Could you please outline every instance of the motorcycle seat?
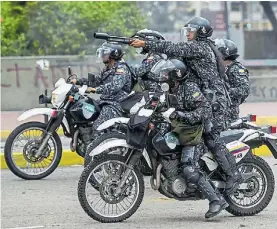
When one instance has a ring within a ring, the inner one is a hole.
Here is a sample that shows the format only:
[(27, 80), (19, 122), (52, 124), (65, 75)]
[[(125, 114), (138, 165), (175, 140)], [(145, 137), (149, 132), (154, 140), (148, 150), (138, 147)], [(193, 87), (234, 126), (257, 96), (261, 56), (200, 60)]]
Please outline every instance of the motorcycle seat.
[(226, 144), (239, 139), (240, 138), (244, 135), (244, 131), (242, 130), (225, 130), (227, 131), (223, 131), (220, 135), (220, 137)]

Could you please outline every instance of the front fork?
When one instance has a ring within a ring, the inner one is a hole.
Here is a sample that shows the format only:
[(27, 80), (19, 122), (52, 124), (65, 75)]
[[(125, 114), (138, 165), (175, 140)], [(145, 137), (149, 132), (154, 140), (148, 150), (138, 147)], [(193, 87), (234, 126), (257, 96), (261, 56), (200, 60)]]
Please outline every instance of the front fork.
[(46, 134), (43, 136), (42, 141), (39, 148), (36, 152), (34, 156), (37, 158), (38, 158), (42, 155), (43, 151), (43, 150), (46, 146), (49, 140), (58, 127), (61, 125), (64, 115), (64, 114), (63, 110), (59, 110), (61, 111), (57, 111), (57, 115), (55, 117), (51, 117), (47, 125), (46, 130), (45, 129)]
[(122, 189), (124, 188), (125, 183), (129, 176), (131, 172), (137, 164), (139, 161), (142, 155), (142, 150), (135, 150), (135, 152), (130, 154), (130, 155), (127, 160), (126, 163), (128, 166), (128, 167), (124, 173), (122, 179), (121, 178), (117, 188), (116, 189), (116, 195), (120, 195), (118, 194), (122, 193)]

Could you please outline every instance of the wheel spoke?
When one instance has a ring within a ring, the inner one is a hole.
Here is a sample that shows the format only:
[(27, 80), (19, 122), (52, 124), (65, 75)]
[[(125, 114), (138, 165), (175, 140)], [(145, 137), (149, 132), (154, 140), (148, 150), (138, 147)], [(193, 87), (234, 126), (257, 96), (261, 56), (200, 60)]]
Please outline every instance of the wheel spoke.
[[(33, 156), (38, 149), (40, 145), (41, 140), (44, 134), (44, 130), (38, 127), (31, 127), (24, 130), (17, 135), (14, 140), (11, 147), (11, 156), (13, 164), (15, 165), (17, 169), (29, 175), (38, 175), (44, 173), (50, 169), (55, 160), (57, 156), (57, 145), (53, 136), (50, 138), (42, 154), (38, 159)], [(48, 156), (46, 159), (44, 156), (45, 152)], [(19, 142), (20, 144), (16, 143)]]
[[(119, 194), (116, 194), (117, 186), (120, 182), (122, 175), (126, 169), (126, 165), (122, 162), (118, 161), (107, 161), (103, 163), (96, 166), (88, 177), (87, 180), (85, 192), (86, 199), (95, 199), (95, 195), (93, 195), (93, 191), (98, 193), (98, 199), (100, 193), (100, 200), (97, 199), (97, 202), (93, 200), (88, 202), (90, 206), (90, 208), (98, 214), (105, 217), (116, 217), (126, 213), (133, 206), (136, 201), (138, 197), (138, 179), (135, 174), (133, 169), (127, 179), (127, 180)], [(99, 187), (99, 191), (93, 188), (89, 189), (90, 186), (94, 186), (88, 181), (95, 180), (96, 176), (95, 172), (100, 170), (102, 175), (101, 184)], [(130, 188), (128, 187), (131, 186), (132, 192)], [(98, 204), (99, 201), (102, 204)]]
[[(256, 177), (252, 177), (245, 181), (246, 184), (247, 182), (247, 189), (245, 190), (238, 190), (238, 198), (234, 195), (230, 198), (232, 202), (236, 205), (240, 207), (247, 208), (253, 207), (260, 203), (264, 196), (266, 191), (267, 186), (267, 182), (266, 177), (264, 173), (260, 167), (255, 164), (251, 163), (242, 163), (240, 166), (241, 170), (240, 168), (241, 173), (250, 173), (248, 172), (258, 173), (261, 178)], [(243, 196), (242, 200), (239, 196), (241, 195)]]

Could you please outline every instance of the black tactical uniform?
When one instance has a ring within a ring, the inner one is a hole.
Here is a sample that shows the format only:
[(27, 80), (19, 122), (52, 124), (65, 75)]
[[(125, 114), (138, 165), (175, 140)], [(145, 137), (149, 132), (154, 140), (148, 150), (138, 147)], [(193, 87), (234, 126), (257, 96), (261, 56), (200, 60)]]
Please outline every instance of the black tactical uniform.
[[(147, 54), (147, 57), (142, 61), (141, 65), (137, 68), (132, 68), (134, 72), (137, 77), (142, 79), (144, 83), (145, 90), (154, 91), (161, 91), (159, 83), (152, 81), (157, 78), (157, 76), (151, 72), (151, 68), (160, 60), (162, 59), (162, 55), (158, 53), (152, 52), (151, 52), (146, 48), (139, 48), (141, 49), (137, 49), (137, 53), (142, 54)], [(161, 40), (165, 40), (161, 33), (157, 31), (145, 29), (139, 31), (132, 37), (135, 38), (143, 38), (149, 40), (156, 41)]]
[(225, 63), (225, 74), (227, 75), (229, 87), (228, 90), (232, 103), (229, 109), (228, 115), (229, 123), (233, 122), (239, 118), (239, 105), (243, 103), (248, 96), (250, 92), (249, 79), (248, 71), (240, 62), (236, 60), (239, 56), (238, 53), (238, 49), (236, 45), (233, 41), (225, 39), (215, 39), (215, 43), (217, 47), (221, 53)]
[(226, 175), (226, 194), (230, 194), (235, 191), (241, 178), (241, 177), (236, 167), (235, 159), (229, 152), (224, 141), (220, 137), (220, 133), (227, 128), (227, 121), (225, 117), (227, 113), (228, 103), (225, 87), (225, 83), (223, 79), (224, 75), (224, 66), (220, 64), (221, 58), (217, 49), (212, 41), (206, 38), (211, 36), (213, 31), (208, 20), (200, 17), (194, 17), (187, 22), (181, 33), (183, 34), (187, 31), (195, 31), (196, 36), (194, 40), (187, 42), (182, 42), (175, 44), (169, 41), (156, 41), (158, 42), (148, 41), (145, 42), (145, 47), (154, 52), (163, 53), (169, 56), (178, 56), (184, 58), (184, 59), (195, 76), (199, 77), (201, 81), (199, 86), (202, 92), (211, 104), (213, 113), (211, 120), (213, 127), (209, 133), (204, 135), (204, 139), (207, 146), (211, 150), (222, 169)]
[[(212, 185), (210, 180), (201, 173), (198, 162), (200, 157), (206, 149), (202, 138), (203, 126), (206, 120), (210, 119), (212, 115), (212, 109), (209, 101), (205, 97), (196, 83), (192, 82), (188, 77), (192, 74), (187, 74), (187, 71), (181, 70), (187, 68), (182, 61), (175, 59), (169, 60), (173, 63), (176, 69), (180, 70), (180, 75), (185, 77), (178, 78), (176, 73), (174, 78), (181, 82), (177, 89), (180, 93), (176, 93), (182, 96), (183, 106), (179, 107), (169, 116), (172, 121), (178, 121), (182, 124), (176, 127), (177, 129), (172, 131), (178, 133), (180, 139), (180, 143), (185, 145), (182, 151), (182, 156), (181, 160), (183, 173), (186, 182), (195, 184), (200, 192), (209, 200), (210, 204), (209, 210), (204, 217), (208, 218), (212, 217), (228, 206), (228, 205), (222, 196), (218, 193), (216, 191)], [(200, 134), (197, 138), (200, 140), (188, 140), (185, 132), (180, 129), (182, 125), (189, 126), (196, 126), (196, 135)], [(171, 77), (174, 72), (172, 69), (169, 74)], [(178, 127), (180, 132), (177, 131)], [(186, 71), (186, 74), (182, 73)]]
[(122, 111), (119, 102), (126, 98), (131, 91), (131, 74), (129, 69), (126, 63), (122, 59), (123, 53), (121, 49), (120, 45), (117, 45), (104, 43), (98, 50), (100, 56), (109, 54), (109, 58), (116, 60), (115, 64), (109, 68), (108, 65), (102, 70), (99, 76), (94, 76), (94, 80), (90, 82), (85, 79), (80, 80), (75, 84), (85, 84), (96, 89), (95, 93), (101, 94), (99, 103), (102, 107), (100, 114), (96, 121), (94, 122), (93, 127), (95, 129), (104, 122), (110, 119), (122, 116)]

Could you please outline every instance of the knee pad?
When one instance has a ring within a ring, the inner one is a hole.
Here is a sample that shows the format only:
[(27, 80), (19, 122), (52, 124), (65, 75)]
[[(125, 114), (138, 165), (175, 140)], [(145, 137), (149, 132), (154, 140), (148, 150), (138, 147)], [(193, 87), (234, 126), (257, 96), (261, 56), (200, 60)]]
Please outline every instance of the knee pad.
[(193, 167), (193, 166), (190, 165), (188, 166), (183, 167), (183, 174), (186, 181), (190, 183), (197, 184), (198, 181), (200, 177), (200, 174), (198, 169)]
[(188, 164), (192, 163), (192, 161), (193, 161), (196, 148), (195, 146), (185, 146), (182, 151), (181, 162), (181, 163)]

